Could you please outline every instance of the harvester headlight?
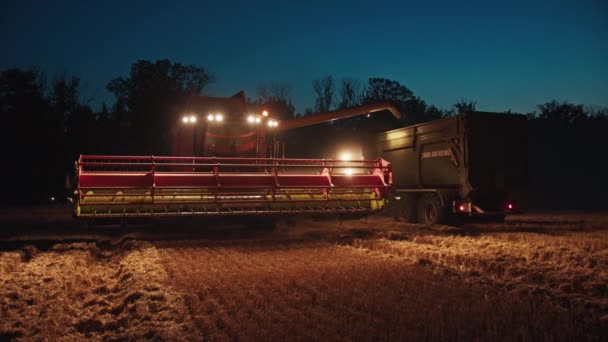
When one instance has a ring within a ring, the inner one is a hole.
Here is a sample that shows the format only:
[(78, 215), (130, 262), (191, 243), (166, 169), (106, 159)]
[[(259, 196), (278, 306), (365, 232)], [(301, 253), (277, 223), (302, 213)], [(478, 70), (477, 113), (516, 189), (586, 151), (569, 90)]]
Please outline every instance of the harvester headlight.
[(189, 122), (189, 118), (188, 116), (184, 116), (182, 119), (183, 124), (184, 123), (188, 123)]
[(248, 122), (250, 123), (254, 123), (255, 121), (255, 117), (253, 115), (249, 115), (247, 119)]
[(340, 154), (340, 160), (345, 161), (347, 161), (352, 160), (352, 156), (350, 152), (346, 151), (345, 151)]
[(197, 119), (196, 116), (192, 115), (189, 117), (189, 122), (192, 123), (196, 123)]
[(215, 118), (213, 114), (209, 114), (207, 117), (207, 120), (211, 122), (214, 121)]
[(267, 117), (268, 115), (268, 111), (264, 110), (262, 113), (262, 116)]
[(275, 120), (269, 120), (268, 122), (268, 126), (271, 127), (276, 127), (278, 126), (278, 122)]
[(215, 121), (220, 122), (224, 121), (223, 120), (223, 115), (221, 114), (216, 114), (215, 117)]
[(261, 118), (260, 117), (256, 117), (255, 119), (255, 123), (258, 124), (261, 122)]

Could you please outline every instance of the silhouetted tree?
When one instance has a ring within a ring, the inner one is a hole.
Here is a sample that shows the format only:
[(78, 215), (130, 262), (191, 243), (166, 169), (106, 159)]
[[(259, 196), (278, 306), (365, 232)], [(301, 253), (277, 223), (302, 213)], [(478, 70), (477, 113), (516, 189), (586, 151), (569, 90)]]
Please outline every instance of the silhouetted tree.
[(461, 113), (475, 111), (476, 109), (476, 103), (477, 102), (468, 100), (462, 99), (461, 100), (454, 104), (453, 107), (455, 111), (455, 114), (459, 114)]
[(560, 103), (555, 100), (542, 104), (538, 105), (537, 107), (540, 112), (537, 116), (541, 119), (545, 119), (566, 122), (564, 123), (572, 124), (577, 121), (585, 119), (587, 116), (583, 108), (583, 105), (577, 105), (571, 104), (565, 101)]
[(185, 98), (190, 95), (200, 95), (213, 78), (204, 68), (193, 65), (184, 65), (164, 59), (153, 63), (144, 59), (132, 64), (129, 76), (125, 78), (117, 78), (108, 83), (107, 89), (116, 96), (115, 112), (129, 129), (132, 152), (151, 154), (168, 153), (170, 128), (177, 120), (178, 115), (182, 113)]
[(301, 115), (304, 116), (310, 115), (314, 113), (314, 110), (312, 108), (308, 107), (306, 107), (303, 114)]
[(0, 203), (13, 203), (42, 201), (54, 190), (53, 181), (57, 175), (55, 168), (57, 163), (56, 158), (61, 152), (61, 121), (54, 117), (46, 93), (45, 79), (42, 73), (34, 69), (9, 69), (2, 72), (0, 76), (0, 114), (2, 118), (2, 134), (0, 134), (0, 151), (6, 164), (0, 169), (0, 178), (5, 180), (4, 187), (0, 194)]
[(608, 146), (608, 120), (604, 117), (605, 110), (595, 111), (590, 108), (585, 109), (583, 105), (578, 105), (553, 100), (537, 106), (539, 112), (528, 113), (528, 139), (530, 184), (529, 189), (531, 206), (536, 208), (569, 209), (581, 208), (606, 210), (605, 191), (599, 184), (604, 184), (608, 169), (601, 160)]
[(364, 91), (361, 102), (365, 104), (387, 101), (391, 101), (397, 104), (405, 103), (413, 97), (413, 92), (405, 86), (396, 81), (384, 78), (369, 78), (367, 86)]
[(586, 111), (588, 118), (592, 121), (604, 123), (608, 123), (608, 108), (604, 108), (598, 109), (588, 108)]
[(427, 121), (426, 115), (428, 106), (424, 100), (417, 96), (414, 96), (405, 102), (402, 120), (403, 124), (410, 125), (415, 124)]
[(340, 98), (338, 106), (339, 109), (346, 108), (356, 106), (360, 103), (361, 93), (361, 83), (356, 80), (348, 78), (344, 78), (341, 80), (340, 93)]
[(71, 121), (75, 118), (73, 118), (74, 113), (80, 105), (79, 96), (80, 79), (74, 76), (69, 77), (64, 74), (55, 78), (52, 85), (51, 102), (53, 109), (57, 116), (63, 118), (64, 128)]
[(326, 112), (331, 110), (334, 100), (334, 89), (333, 80), (332, 76), (325, 76), (325, 77), (313, 80), (313, 88), (315, 95), (315, 108), (314, 108), (316, 112)]
[(257, 90), (258, 99), (264, 100), (275, 99), (279, 99), (288, 100), (290, 96), (291, 91), (291, 87), (287, 84), (282, 82), (276, 81), (272, 81), (264, 83), (258, 85), (256, 90)]
[(34, 69), (20, 70), (22, 69), (9, 69), (2, 72), (0, 76), (0, 107), (3, 117), (3, 128), (14, 130), (25, 126), (19, 125), (27, 123), (36, 124), (32, 119), (37, 115), (40, 115), (41, 111), (48, 109), (48, 102), (45, 96), (45, 82), (44, 84), (42, 73)]
[(272, 116), (281, 120), (287, 120), (295, 117), (295, 108), (290, 97), (290, 87), (284, 83), (276, 82), (271, 82), (259, 85), (257, 89), (258, 97), (254, 100), (250, 102), (250, 104), (261, 109), (268, 110)]
[(437, 116), (436, 109), (434, 106), (432, 112), (427, 113), (428, 108), (426, 102), (416, 95), (408, 88), (397, 81), (383, 78), (370, 78), (362, 98), (362, 104), (390, 101), (401, 111), (402, 115), (401, 122), (406, 125), (410, 125), (422, 122), (427, 121)]
[(433, 105), (431, 105), (426, 108), (425, 115), (425, 121), (427, 121), (439, 119), (445, 116), (445, 112), (437, 107)]
[(102, 104), (102, 107), (100, 111), (97, 115), (97, 119), (101, 122), (108, 121), (111, 119), (111, 116), (106, 103), (104, 101)]

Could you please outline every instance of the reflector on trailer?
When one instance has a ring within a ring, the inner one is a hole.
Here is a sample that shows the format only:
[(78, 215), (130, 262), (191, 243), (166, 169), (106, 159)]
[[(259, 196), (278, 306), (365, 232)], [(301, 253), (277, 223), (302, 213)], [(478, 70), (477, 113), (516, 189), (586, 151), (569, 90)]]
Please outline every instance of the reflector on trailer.
[(360, 170), (349, 175), (342, 172), (344, 162), (337, 160), (309, 159), (231, 158), (198, 157), (112, 156), (98, 156), (82, 155), (78, 162), (78, 198), (76, 215), (83, 218), (90, 217), (184, 216), (214, 215), (321, 213), (370, 213), (380, 210), (384, 205), (392, 180), (390, 164), (383, 159), (350, 161), (348, 168)]

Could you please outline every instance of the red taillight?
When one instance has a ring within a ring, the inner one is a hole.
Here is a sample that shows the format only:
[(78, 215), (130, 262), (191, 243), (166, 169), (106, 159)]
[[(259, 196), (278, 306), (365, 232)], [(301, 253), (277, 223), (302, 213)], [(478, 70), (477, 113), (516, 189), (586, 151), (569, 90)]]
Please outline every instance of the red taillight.
[(471, 211), (471, 203), (467, 201), (454, 201), (453, 204), (453, 208), (452, 210), (457, 213), (470, 213)]
[(507, 208), (510, 210), (512, 210), (514, 207), (512, 203), (508, 203), (510, 204), (507, 204)]

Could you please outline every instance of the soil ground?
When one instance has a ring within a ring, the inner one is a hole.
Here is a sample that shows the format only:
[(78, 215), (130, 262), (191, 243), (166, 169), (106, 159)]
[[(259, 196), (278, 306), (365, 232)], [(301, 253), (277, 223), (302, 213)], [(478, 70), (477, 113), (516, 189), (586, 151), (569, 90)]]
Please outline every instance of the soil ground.
[(241, 224), (198, 220), (182, 220), (121, 226), (106, 226), (83, 230), (71, 219), (68, 208), (58, 206), (0, 209), (0, 340), (245, 340), (399, 340), (408, 339), (443, 340), (601, 340), (608, 331), (608, 215), (595, 213), (532, 213), (509, 216), (504, 223), (468, 223), (459, 227), (404, 224), (383, 216), (345, 220), (318, 220), (299, 218), (294, 224), (280, 221), (273, 230), (263, 226), (252, 229)]

